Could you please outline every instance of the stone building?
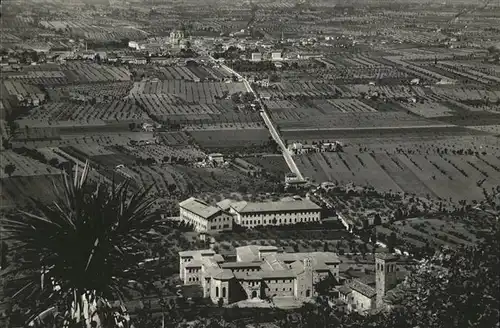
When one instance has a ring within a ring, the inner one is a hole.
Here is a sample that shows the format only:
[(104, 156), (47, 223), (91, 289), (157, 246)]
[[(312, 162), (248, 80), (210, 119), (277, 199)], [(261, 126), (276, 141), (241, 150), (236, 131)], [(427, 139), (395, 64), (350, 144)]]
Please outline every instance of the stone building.
[(375, 254), (375, 275), (364, 275), (348, 281), (338, 289), (339, 293), (339, 299), (345, 303), (348, 311), (356, 311), (363, 314), (374, 310), (389, 307), (399, 292), (399, 288), (398, 284), (404, 279), (405, 273), (400, 271), (397, 265), (398, 258), (392, 254), (380, 253)]
[(237, 248), (236, 262), (225, 262), (222, 256), (211, 250), (188, 251), (179, 253), (180, 259), (180, 279), (187, 285), (201, 285), (204, 297), (209, 298), (216, 304), (221, 300), (225, 304), (253, 298), (268, 299), (275, 297), (287, 297), (304, 302), (316, 295), (315, 286), (319, 281), (328, 277), (338, 277), (340, 261), (335, 253), (327, 252), (295, 253), (286, 253), (273, 246), (263, 246), (251, 245)]
[(234, 218), (234, 222), (241, 226), (251, 228), (258, 226), (275, 225), (284, 225), (300, 223), (317, 222), (321, 221), (321, 207), (308, 199), (270, 202), (250, 202), (242, 201), (229, 203), (225, 200), (225, 205)]
[(195, 231), (202, 232), (213, 232), (228, 231), (232, 230), (233, 222), (243, 227), (252, 228), (260, 226), (286, 225), (300, 223), (321, 222), (321, 207), (308, 199), (294, 199), (271, 202), (257, 202), (235, 201), (228, 199), (218, 202), (215, 207), (199, 199), (192, 197), (179, 203), (180, 209), (180, 219), (185, 222), (193, 225)]
[(218, 207), (212, 206), (198, 199), (192, 197), (179, 203), (180, 209), (180, 219), (185, 222), (193, 225), (195, 231), (202, 232), (227, 231), (232, 230), (233, 217), (230, 214)]

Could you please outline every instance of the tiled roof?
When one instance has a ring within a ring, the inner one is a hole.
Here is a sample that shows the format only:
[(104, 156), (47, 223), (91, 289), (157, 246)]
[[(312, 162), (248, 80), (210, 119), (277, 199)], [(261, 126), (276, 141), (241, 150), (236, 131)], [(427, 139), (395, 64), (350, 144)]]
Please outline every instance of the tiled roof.
[(203, 218), (208, 219), (212, 217), (221, 211), (221, 209), (210, 205), (198, 199), (192, 197), (179, 203), (179, 206)]
[(304, 272), (304, 266), (302, 262), (300, 261), (296, 261), (290, 264), (290, 266), (292, 271), (297, 275), (298, 275)]
[(295, 278), (296, 276), (296, 274), (291, 270), (278, 270), (274, 271), (262, 271), (261, 274), (263, 279), (267, 279), (286, 278)]
[(246, 262), (229, 262), (223, 263), (221, 264), (221, 268), (260, 268), (261, 266), (261, 262), (250, 262), (244, 261)]
[(340, 262), (337, 254), (332, 252), (303, 252), (301, 253), (284, 253), (278, 254), (278, 258), (283, 261), (288, 262), (292, 262), (298, 260), (302, 261), (306, 258), (310, 258), (313, 260), (313, 264), (322, 262), (323, 264), (327, 263), (328, 264), (339, 264)]
[(216, 204), (218, 207), (225, 211), (225, 210), (229, 209), (231, 204), (235, 202), (234, 200), (230, 199), (224, 199)]
[(356, 291), (369, 298), (372, 298), (376, 296), (376, 290), (373, 288), (363, 283), (356, 279), (349, 284), (349, 286), (351, 289)]
[(220, 272), (213, 276), (214, 279), (219, 280), (229, 280), (233, 278), (234, 278), (234, 274), (228, 269), (224, 269), (220, 271)]
[(236, 248), (237, 255), (238, 255), (241, 261), (255, 261), (259, 260), (259, 252), (263, 251), (262, 255), (266, 256), (265, 251), (270, 252), (274, 251), (278, 252), (279, 250), (277, 247), (273, 246), (250, 245), (245, 246), (241, 246)]
[(289, 201), (265, 202), (261, 202), (257, 203), (249, 202), (242, 201), (231, 204), (231, 207), (236, 211), (240, 213), (255, 213), (266, 212), (289, 211), (317, 211), (321, 210), (321, 207), (308, 199), (303, 200)]
[(250, 272), (252, 273), (244, 272), (233, 272), (233, 276), (234, 275), (236, 279), (241, 280), (247, 280), (247, 281), (251, 280), (255, 281), (256, 280), (262, 280), (262, 276), (261, 272)]
[(213, 261), (220, 262), (224, 262), (224, 257), (220, 254), (215, 254), (213, 258), (215, 260)]
[(179, 252), (179, 256), (182, 257), (192, 257), (203, 254), (204, 255), (215, 255), (215, 253), (213, 250), (209, 249), (204, 249), (206, 250), (199, 250), (181, 251)]
[(357, 278), (358, 281), (366, 285), (373, 286), (371, 285), (375, 285), (376, 281), (376, 279), (375, 275), (368, 275), (368, 274), (361, 277)]
[(340, 293), (346, 295), (351, 293), (352, 291), (353, 290), (349, 287), (345, 285), (343, 285), (337, 288), (339, 292)]
[(184, 267), (189, 268), (195, 268), (200, 267), (202, 266), (202, 262), (198, 260), (195, 260), (191, 262)]

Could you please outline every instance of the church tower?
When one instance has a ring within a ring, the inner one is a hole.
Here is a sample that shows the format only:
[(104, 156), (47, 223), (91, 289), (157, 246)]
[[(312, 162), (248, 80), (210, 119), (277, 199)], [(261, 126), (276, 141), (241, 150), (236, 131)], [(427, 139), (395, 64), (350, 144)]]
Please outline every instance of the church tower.
[(397, 259), (394, 255), (385, 253), (377, 253), (375, 257), (376, 283), (376, 294), (377, 292), (376, 307), (378, 308), (382, 307), (384, 303), (383, 298), (387, 292), (396, 286), (397, 282), (397, 278), (396, 261)]
[(310, 299), (313, 295), (314, 289), (314, 281), (312, 261), (311, 258), (307, 257), (303, 260), (304, 266), (304, 294), (306, 299)]

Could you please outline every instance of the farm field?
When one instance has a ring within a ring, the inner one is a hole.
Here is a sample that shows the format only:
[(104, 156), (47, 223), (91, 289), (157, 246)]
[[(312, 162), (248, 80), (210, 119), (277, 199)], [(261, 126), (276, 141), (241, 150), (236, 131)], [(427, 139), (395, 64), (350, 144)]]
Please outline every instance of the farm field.
[(85, 83), (121, 82), (130, 81), (130, 73), (126, 67), (118, 67), (101, 64), (77, 62), (69, 62), (60, 65), (54, 64), (45, 64), (34, 66), (23, 67), (22, 71), (16, 72), (9, 72), (7, 75), (9, 79), (39, 85), (52, 86)]
[[(26, 176), (49, 175), (56, 175), (60, 174), (60, 171), (50, 166), (37, 161), (28, 157), (23, 156), (9, 150), (2, 150), (2, 159), (0, 162), (0, 178), (12, 177), (19, 176)], [(4, 171), (6, 171), (6, 167), (13, 168), (13, 172), (10, 175)]]
[(350, 183), (360, 186), (373, 186), (377, 190), (385, 192), (401, 192), (402, 190), (380, 166), (370, 157), (368, 153), (359, 154), (341, 153), (312, 153), (314, 154), (296, 156), (296, 162), (301, 172), (306, 176), (311, 178), (317, 183), (328, 181), (335, 182), (342, 185)]
[(465, 200), (474, 200), (478, 201), (484, 199), (483, 188), (489, 191), (500, 184), (500, 162), (497, 156), (485, 154), (467, 155), (437, 153), (425, 154), (411, 154), (403, 152), (357, 152), (350, 149), (348, 152), (338, 153), (315, 153), (306, 155), (296, 156), (296, 162), (302, 173), (317, 182), (331, 181), (342, 185), (353, 184), (359, 186), (370, 186), (379, 191), (388, 192), (402, 192), (423, 197), (429, 196), (440, 199), (456, 201)]
[(52, 191), (54, 183), (58, 188), (62, 186), (62, 177), (56, 174), (50, 175), (43, 174), (41, 175), (20, 176), (4, 177), (0, 179), (0, 208), (10, 208), (19, 206), (21, 207), (29, 205), (31, 202), (30, 197), (36, 197), (42, 201), (47, 202), (55, 200), (55, 196)]
[(160, 143), (171, 146), (176, 146), (187, 145), (191, 143), (192, 141), (192, 137), (186, 132), (158, 132), (157, 135)]
[(355, 149), (376, 152), (392, 152), (399, 149), (422, 154), (432, 152), (436, 152), (440, 150), (452, 153), (461, 149), (465, 150), (469, 149), (480, 152), (485, 151), (489, 153), (495, 153), (500, 152), (500, 145), (497, 138), (491, 135), (485, 134), (460, 135), (452, 136), (445, 136), (435, 135), (430, 133), (417, 135), (404, 135), (402, 132), (400, 136), (388, 137), (384, 136), (378, 137), (373, 136), (364, 138), (362, 134), (358, 137), (353, 136), (342, 140), (345, 146)]
[[(377, 111), (373, 108), (356, 99), (319, 99), (317, 100), (311, 100), (303, 102), (299, 101), (283, 100), (263, 100), (264, 103), (272, 115), (281, 111), (291, 110), (291, 113), (297, 113), (297, 117), (308, 116), (323, 115), (341, 113), (373, 112)], [(277, 114), (276, 120), (280, 118)]]
[(479, 138), (490, 135), (488, 133), (460, 127), (441, 125), (434, 126), (429, 124), (428, 126), (419, 127), (397, 128), (397, 126), (390, 128), (344, 128), (313, 130), (314, 129), (304, 130), (306, 129), (281, 130), (281, 134), (288, 144), (295, 142), (307, 143), (318, 142), (326, 140), (337, 140), (345, 143), (351, 140), (358, 140), (362, 144), (363, 140), (368, 144), (374, 143), (378, 144), (382, 140), (390, 139), (393, 140), (401, 140), (402, 143), (405, 140), (411, 140), (416, 143), (421, 140), (446, 140), (450, 138), (463, 138), (461, 137)]
[(405, 108), (415, 114), (427, 118), (439, 117), (453, 115), (454, 111), (446, 106), (437, 102), (427, 102), (423, 103), (403, 103), (401, 106)]
[(157, 120), (171, 123), (196, 124), (207, 124), (219, 122), (222, 123), (236, 123), (259, 122), (261, 117), (255, 112), (242, 109), (236, 109), (234, 104), (230, 101), (217, 100), (212, 102), (196, 101), (189, 101), (177, 95), (165, 94), (143, 94), (139, 95), (134, 95), (129, 98), (132, 99), (152, 117), (156, 118)]
[(71, 82), (76, 83), (102, 82), (115, 81), (130, 81), (130, 73), (126, 67), (119, 67), (97, 64), (91, 64), (75, 62), (70, 63), (67, 63), (61, 66), (64, 72), (68, 77)]
[(410, 250), (423, 247), (427, 245), (434, 248), (442, 246), (455, 247), (462, 245), (472, 246), (477, 240), (477, 232), (473, 225), (466, 224), (463, 222), (456, 222), (453, 218), (441, 215), (427, 218), (420, 217), (407, 219), (384, 224), (376, 227), (377, 235), (377, 240), (385, 241), (390, 233), (396, 233), (399, 248), (400, 244), (405, 249)]
[(130, 80), (123, 82), (113, 82), (97, 83), (76, 85), (72, 85), (53, 87), (48, 91), (52, 98), (58, 97), (58, 98), (74, 95), (79, 95), (91, 98), (100, 99), (117, 99), (126, 97), (131, 89), (133, 84)]
[(229, 129), (221, 130), (194, 131), (190, 131), (190, 135), (194, 138), (195, 142), (199, 144), (202, 148), (213, 149), (228, 149), (242, 147), (265, 146), (269, 141), (270, 135), (268, 130), (264, 128), (258, 129), (232, 130)]
[(157, 95), (170, 95), (184, 100), (189, 103), (215, 103), (216, 97), (221, 97), (239, 92), (246, 92), (246, 88), (242, 82), (221, 83), (222, 82), (193, 82), (181, 80), (161, 80), (156, 82), (151, 81), (143, 82), (135, 82), (133, 87), (130, 93), (132, 96), (145, 94), (146, 95), (156, 94)]
[(156, 67), (154, 71), (154, 76), (161, 80), (177, 80), (198, 81), (196, 82), (205, 81), (218, 81), (220, 82), (231, 78), (231, 75), (223, 69), (215, 67), (211, 67), (199, 65), (195, 66), (170, 66)]
[(145, 145), (141, 146), (129, 146), (113, 147), (116, 151), (130, 155), (145, 160), (152, 159), (157, 163), (167, 163), (181, 161), (192, 163), (193, 162), (200, 161), (206, 157), (206, 154), (200, 150), (191, 146), (185, 147), (174, 147), (163, 145)]
[(244, 160), (250, 163), (261, 167), (264, 171), (284, 178), (285, 174), (289, 173), (290, 170), (283, 157), (280, 153), (279, 155), (265, 155), (259, 156), (245, 157)]
[(406, 113), (396, 112), (363, 112), (363, 108), (369, 107), (360, 102), (364, 107), (358, 106), (360, 112), (344, 112), (332, 114), (316, 115), (310, 111), (304, 112), (296, 109), (292, 110), (285, 109), (280, 111), (275, 110), (270, 113), (272, 117), (282, 132), (297, 130), (318, 130), (323, 129), (327, 130), (332, 129), (349, 129), (364, 128), (368, 129), (387, 128), (402, 128), (415, 127), (438, 126), (446, 126), (446, 124), (441, 122), (428, 120), (410, 115)]
[(84, 123), (99, 122), (136, 121), (144, 121), (150, 118), (136, 105), (128, 100), (128, 102), (115, 100), (109, 103), (104, 102), (93, 105), (89, 104), (80, 104), (69, 102), (53, 102), (37, 107), (30, 111), (28, 115), (21, 120), (21, 125), (27, 125), (29, 122), (35, 125), (50, 124), (59, 122), (74, 121)]
[(135, 39), (142, 39), (146, 38), (148, 34), (140, 30), (131, 28), (126, 26), (111, 26), (113, 25), (103, 26), (95, 25), (96, 21), (89, 20), (87, 21), (55, 20), (44, 20), (39, 22), (41, 26), (49, 30), (63, 30), (68, 29), (73, 37), (79, 37), (91, 40), (101, 41), (118, 40), (125, 38), (134, 40)]

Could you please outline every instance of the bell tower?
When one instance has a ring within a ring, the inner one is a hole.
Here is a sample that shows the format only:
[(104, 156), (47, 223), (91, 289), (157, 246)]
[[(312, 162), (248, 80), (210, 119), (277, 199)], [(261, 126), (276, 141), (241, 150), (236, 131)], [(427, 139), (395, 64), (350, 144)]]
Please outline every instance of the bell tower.
[(305, 298), (310, 298), (313, 296), (314, 288), (314, 279), (312, 261), (310, 257), (306, 257), (303, 261), (304, 265), (304, 292)]
[(397, 265), (396, 261), (397, 259), (395, 255), (384, 253), (377, 253), (375, 257), (376, 283), (376, 293), (377, 291), (376, 300), (376, 307), (378, 308), (382, 307), (384, 303), (383, 298), (387, 292), (396, 286), (397, 282), (397, 271), (396, 267)]

